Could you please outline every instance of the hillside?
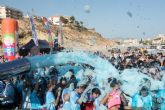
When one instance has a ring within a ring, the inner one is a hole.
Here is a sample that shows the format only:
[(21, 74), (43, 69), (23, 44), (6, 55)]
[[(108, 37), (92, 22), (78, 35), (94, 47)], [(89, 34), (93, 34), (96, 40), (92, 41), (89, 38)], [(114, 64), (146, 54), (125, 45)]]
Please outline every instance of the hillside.
[[(64, 47), (66, 48), (80, 50), (94, 51), (99, 50), (101, 51), (106, 50), (106, 47), (110, 47), (115, 44), (111, 41), (102, 37), (100, 34), (92, 30), (85, 29), (80, 31), (81, 30), (77, 30), (77, 28), (73, 25), (66, 25), (63, 27), (64, 39)], [(25, 44), (32, 38), (31, 29), (29, 21), (29, 19), (25, 18), (22, 20), (18, 20), (19, 30), (19, 44), (21, 45)], [(38, 38), (44, 40), (48, 40), (48, 36), (45, 30), (44, 25), (42, 21), (38, 19), (35, 19), (35, 26)], [(54, 38), (55, 34), (54, 33), (58, 30), (58, 26), (52, 25), (50, 25), (51, 31), (52, 32), (51, 34)]]

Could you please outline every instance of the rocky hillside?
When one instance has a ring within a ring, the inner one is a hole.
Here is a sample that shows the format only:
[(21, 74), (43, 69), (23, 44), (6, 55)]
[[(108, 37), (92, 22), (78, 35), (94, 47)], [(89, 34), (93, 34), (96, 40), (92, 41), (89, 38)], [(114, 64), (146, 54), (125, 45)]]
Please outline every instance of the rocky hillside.
[[(64, 37), (64, 47), (66, 48), (80, 50), (87, 50), (91, 51), (102, 50), (100, 51), (106, 50), (106, 47), (110, 47), (115, 44), (115, 43), (109, 40), (104, 38), (98, 33), (92, 30), (86, 29), (86, 28), (81, 30), (77, 29), (76, 26), (70, 24), (68, 25), (64, 25), (63, 29)], [(19, 44), (21, 45), (25, 44), (32, 38), (31, 29), (29, 21), (29, 19), (25, 18), (22, 20), (18, 20), (19, 30)], [(45, 30), (43, 22), (39, 19), (35, 19), (35, 26), (38, 38), (44, 40), (48, 40), (48, 36)], [(59, 26), (51, 25), (50, 26), (52, 33), (51, 33), (53, 37), (56, 35), (54, 34), (59, 28), (57, 27)]]

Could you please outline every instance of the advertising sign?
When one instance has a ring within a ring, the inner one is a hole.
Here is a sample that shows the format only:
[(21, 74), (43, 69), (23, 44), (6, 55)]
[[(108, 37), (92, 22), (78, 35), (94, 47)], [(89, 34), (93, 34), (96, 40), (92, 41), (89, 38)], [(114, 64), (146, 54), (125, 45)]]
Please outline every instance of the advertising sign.
[(4, 56), (14, 56), (15, 54), (14, 47), (15, 49), (15, 43), (14, 34), (3, 34), (3, 48)]

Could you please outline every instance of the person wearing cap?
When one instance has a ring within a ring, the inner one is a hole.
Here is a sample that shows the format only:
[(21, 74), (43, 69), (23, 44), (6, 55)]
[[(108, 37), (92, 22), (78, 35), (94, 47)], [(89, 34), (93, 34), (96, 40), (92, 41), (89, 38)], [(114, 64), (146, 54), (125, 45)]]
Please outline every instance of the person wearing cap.
[(88, 86), (86, 89), (87, 83), (82, 81), (83, 82), (79, 82), (75, 90), (71, 92), (70, 96), (70, 100), (71, 108), (73, 110), (80, 110), (81, 109), (80, 106), (81, 105), (84, 98), (86, 94), (90, 87)]

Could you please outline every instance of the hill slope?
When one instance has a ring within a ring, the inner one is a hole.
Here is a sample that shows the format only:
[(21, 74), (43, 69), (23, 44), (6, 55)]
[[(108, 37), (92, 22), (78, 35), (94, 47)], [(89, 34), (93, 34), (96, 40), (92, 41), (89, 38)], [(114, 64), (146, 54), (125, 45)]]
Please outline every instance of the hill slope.
[[(73, 26), (68, 26), (68, 25), (63, 27), (64, 39), (64, 47), (66, 48), (80, 50), (95, 51), (97, 50), (102, 51), (108, 47), (109, 47), (116, 44), (108, 39), (103, 38), (100, 34), (92, 30), (87, 30), (89, 29), (79, 31)], [(19, 44), (21, 45), (25, 44), (32, 38), (31, 29), (29, 21), (29, 19), (25, 18), (22, 20), (18, 20), (19, 32)], [(43, 20), (35, 19), (34, 22), (35, 22), (35, 26), (38, 38), (38, 39), (47, 40), (48, 40), (48, 36), (45, 30), (44, 25), (42, 21)], [(52, 32), (51, 34), (53, 38), (55, 35), (54, 33), (58, 30), (58, 26), (52, 25), (50, 25), (51, 31)]]

